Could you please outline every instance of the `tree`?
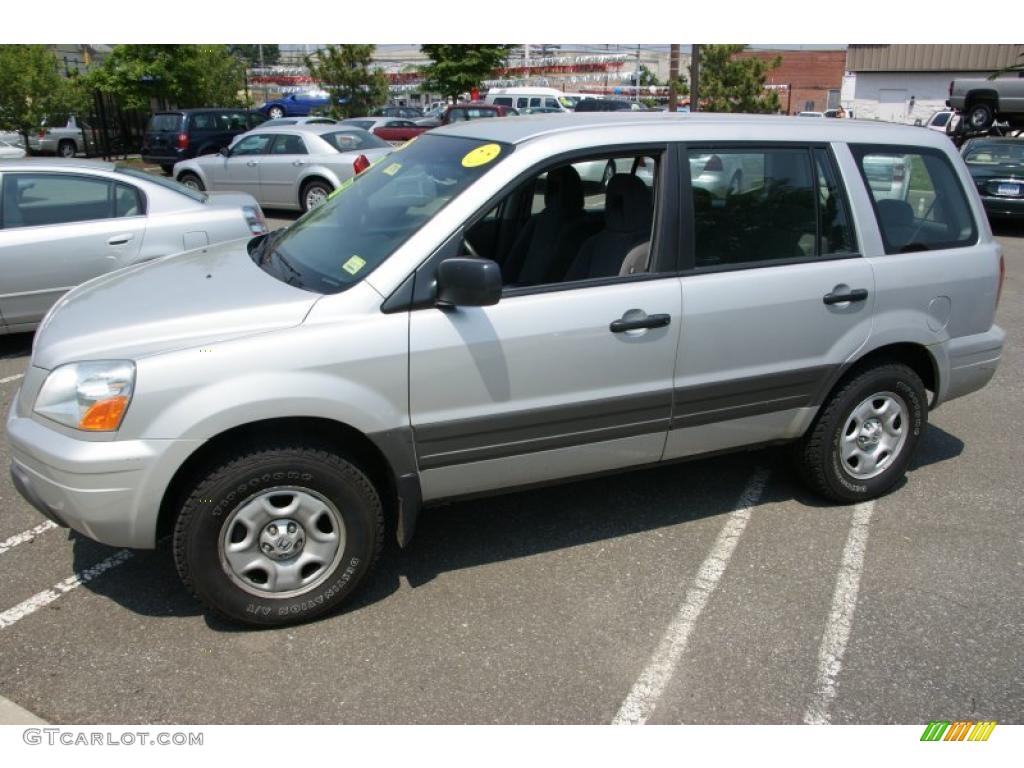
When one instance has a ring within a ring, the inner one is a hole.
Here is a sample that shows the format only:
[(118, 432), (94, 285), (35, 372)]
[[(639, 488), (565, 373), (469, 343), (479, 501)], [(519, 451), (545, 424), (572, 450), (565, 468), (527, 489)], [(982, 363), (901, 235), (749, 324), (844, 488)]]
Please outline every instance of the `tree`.
[(76, 79), (66, 79), (61, 76), (55, 55), (45, 45), (0, 45), (0, 128), (20, 132), (28, 146), (28, 134), (37, 130), (47, 116), (52, 114), (79, 111), (85, 104), (84, 93)]
[(470, 45), (448, 44), (425, 44), (420, 47), (422, 52), (431, 60), (431, 64), (422, 69), (425, 79), (422, 87), (424, 91), (441, 93), (444, 97), (457, 100), (461, 94), (469, 92), (481, 85), (482, 81), (493, 75), (497, 69), (505, 66), (512, 49), (511, 45)]
[(701, 111), (718, 112), (774, 113), (781, 109), (777, 92), (765, 89), (767, 73), (779, 66), (782, 60), (780, 55), (768, 61), (758, 58), (735, 58), (735, 54), (744, 50), (746, 46), (730, 44), (712, 45), (701, 45), (700, 94), (700, 107)]
[[(280, 59), (280, 50), (277, 44), (236, 44), (227, 46), (232, 55), (242, 59), (248, 67), (271, 66), (277, 64)], [(261, 47), (262, 49), (262, 61), (261, 58)]]
[(366, 115), (375, 107), (387, 101), (389, 84), (387, 78), (379, 68), (371, 68), (375, 45), (352, 44), (348, 45), (328, 45), (317, 52), (316, 57), (306, 57), (306, 63), (312, 76), (331, 96), (331, 114), (336, 117), (353, 117)]
[(154, 99), (166, 106), (188, 107), (211, 106), (232, 106), (240, 104), (239, 93), (245, 85), (245, 64), (223, 45), (117, 45), (102, 65), (87, 76), (89, 86), (118, 95), (125, 107), (149, 110)]

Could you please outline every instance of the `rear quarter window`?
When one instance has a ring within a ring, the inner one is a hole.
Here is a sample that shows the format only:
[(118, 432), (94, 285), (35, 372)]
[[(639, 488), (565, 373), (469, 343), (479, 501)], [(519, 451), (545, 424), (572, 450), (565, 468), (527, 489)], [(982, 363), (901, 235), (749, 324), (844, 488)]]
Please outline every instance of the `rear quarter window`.
[(151, 116), (147, 129), (148, 131), (159, 132), (176, 132), (180, 126), (181, 118), (181, 114), (159, 114)]
[(892, 254), (971, 246), (977, 241), (978, 230), (963, 187), (948, 157), (940, 150), (921, 147), (895, 146), (850, 145), (871, 198), (886, 252)]

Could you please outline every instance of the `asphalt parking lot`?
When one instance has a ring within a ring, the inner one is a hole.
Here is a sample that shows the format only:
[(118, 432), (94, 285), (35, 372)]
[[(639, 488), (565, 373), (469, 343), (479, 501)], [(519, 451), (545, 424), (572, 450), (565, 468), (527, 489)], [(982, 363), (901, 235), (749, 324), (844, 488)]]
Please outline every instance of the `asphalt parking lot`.
[[(43, 518), (16, 494), (7, 475), (8, 446), (0, 443), (0, 694), (54, 723), (604, 723), (619, 721), (662, 723), (924, 723), (940, 718), (1024, 722), (1024, 451), (1024, 227), (999, 227), (1008, 272), (997, 320), (1009, 334), (1001, 368), (988, 388), (936, 410), (906, 482), (889, 496), (858, 508), (826, 506), (797, 484), (780, 449), (749, 452), (431, 509), (423, 514), (411, 547), (387, 550), (376, 578), (342, 613), (311, 624), (280, 630), (246, 631), (204, 616), (176, 578), (169, 550), (119, 552), (58, 528), (40, 529)], [(5, 414), (29, 358), (30, 336), (0, 337), (0, 412)]]

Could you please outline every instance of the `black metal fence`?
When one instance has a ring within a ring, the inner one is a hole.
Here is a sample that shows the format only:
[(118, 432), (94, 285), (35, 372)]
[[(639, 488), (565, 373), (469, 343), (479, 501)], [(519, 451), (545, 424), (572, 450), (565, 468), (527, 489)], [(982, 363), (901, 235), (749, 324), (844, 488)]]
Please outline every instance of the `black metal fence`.
[(101, 157), (108, 160), (123, 158), (130, 154), (136, 154), (140, 151), (148, 118), (148, 113), (132, 109), (124, 109), (113, 95), (94, 90), (88, 110), (80, 124), (82, 129), (85, 154), (90, 157)]

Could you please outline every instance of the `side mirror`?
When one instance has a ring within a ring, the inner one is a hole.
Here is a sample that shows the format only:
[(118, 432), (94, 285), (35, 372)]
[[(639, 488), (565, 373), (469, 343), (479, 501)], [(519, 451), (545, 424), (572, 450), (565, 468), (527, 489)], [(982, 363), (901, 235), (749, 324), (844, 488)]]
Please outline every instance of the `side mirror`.
[(230, 154), (230, 149), (227, 147), (221, 147), (218, 151), (218, 152), (221, 156), (228, 157)]
[(501, 270), (496, 262), (486, 259), (457, 257), (444, 260), (439, 266), (437, 276), (437, 294), (435, 303), (437, 307), (448, 308), (460, 306), (489, 306), (498, 303), (502, 289)]

